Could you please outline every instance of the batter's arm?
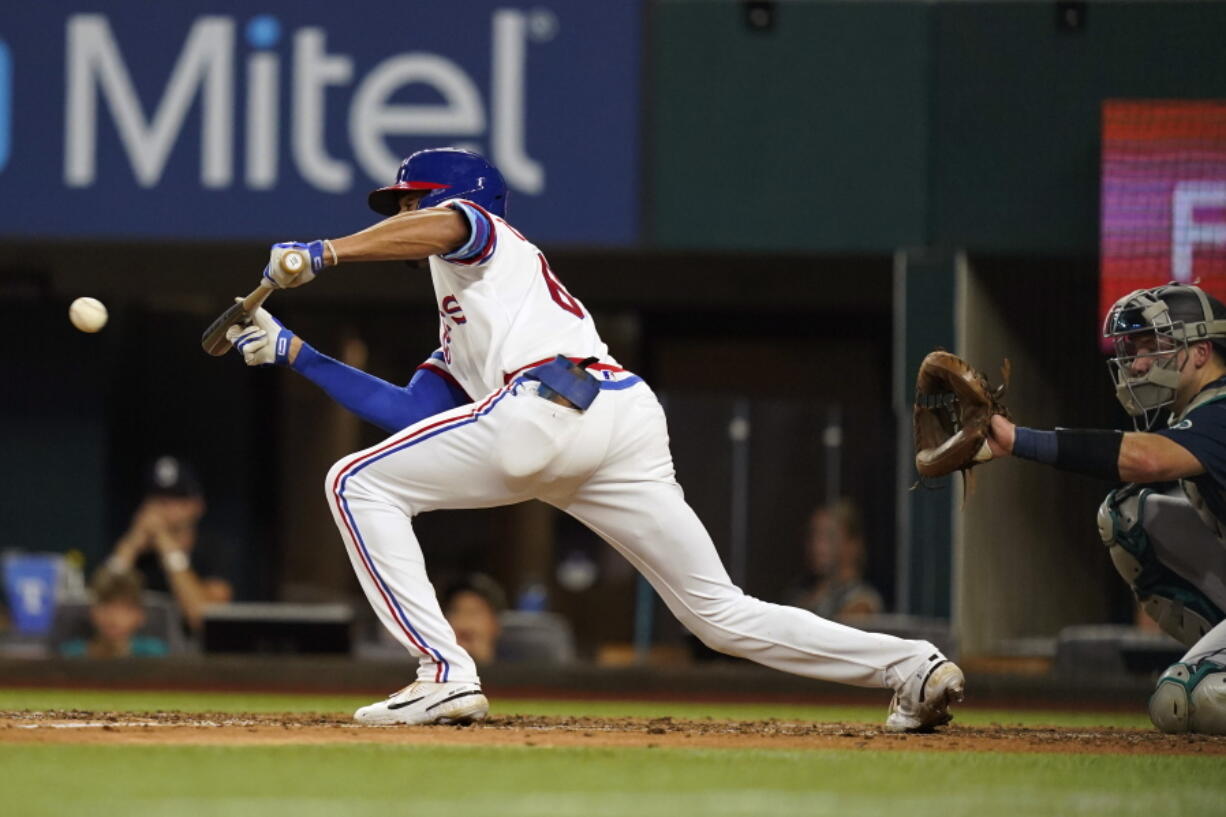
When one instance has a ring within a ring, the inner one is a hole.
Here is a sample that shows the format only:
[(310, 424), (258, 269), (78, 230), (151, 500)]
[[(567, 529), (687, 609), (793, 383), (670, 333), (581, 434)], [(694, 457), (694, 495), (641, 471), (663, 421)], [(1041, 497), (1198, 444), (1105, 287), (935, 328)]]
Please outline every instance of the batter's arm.
[(406, 386), (397, 386), (318, 352), (295, 336), (294, 340), (299, 343), (289, 367), (317, 385), (335, 401), (362, 419), (392, 434), (428, 416), (471, 402), (467, 394), (453, 381), (431, 368), (420, 367)]
[(387, 431), (396, 431), (434, 414), (472, 401), (441, 363), (432, 358), (420, 367), (408, 385), (400, 387), (322, 354), (306, 343), (264, 309), (258, 308), (252, 318), (252, 325), (245, 328), (233, 327), (228, 337), (248, 366), (287, 366), (313, 382), (338, 403), (361, 418)]
[(424, 210), (402, 213), (388, 218), (357, 233), (331, 240), (334, 256), (326, 258), (329, 265), (342, 262), (360, 261), (420, 260), (433, 255), (443, 255), (457, 250), (468, 241), (470, 233), (469, 223), (465, 216), (451, 207), (438, 207)]

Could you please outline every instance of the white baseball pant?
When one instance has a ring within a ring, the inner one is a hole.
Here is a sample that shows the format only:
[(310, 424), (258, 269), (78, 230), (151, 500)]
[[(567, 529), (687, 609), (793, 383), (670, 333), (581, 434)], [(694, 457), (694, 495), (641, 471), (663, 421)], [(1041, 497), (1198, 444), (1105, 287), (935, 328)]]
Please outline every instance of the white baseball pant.
[(432, 681), (477, 681), (478, 673), (472, 658), (460, 648), (438, 604), (411, 521), (415, 515), (433, 510), (493, 507), (538, 498), (575, 517), (624, 555), (643, 574), (678, 619), (710, 648), (799, 675), (860, 686), (896, 688), (937, 650), (930, 643), (865, 632), (823, 619), (801, 609), (768, 603), (746, 595), (729, 579), (708, 533), (686, 502), (675, 479), (663, 409), (646, 383), (628, 373), (605, 373), (600, 394), (586, 413), (537, 397), (538, 383), (521, 379), (479, 401), (423, 420), (368, 449), (338, 461), (329, 472), (326, 484), (328, 501), (364, 591), (383, 624), (412, 653), (420, 656), (418, 679)]

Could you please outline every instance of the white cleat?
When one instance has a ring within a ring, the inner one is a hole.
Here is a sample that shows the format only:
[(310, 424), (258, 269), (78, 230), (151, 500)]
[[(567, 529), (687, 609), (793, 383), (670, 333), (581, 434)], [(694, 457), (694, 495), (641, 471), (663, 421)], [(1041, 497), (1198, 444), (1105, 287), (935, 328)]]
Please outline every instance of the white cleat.
[(484, 719), (489, 711), (489, 703), (478, 683), (462, 682), (437, 682), (417, 681), (391, 695), (385, 700), (358, 709), (353, 716), (356, 722), (369, 725), (410, 725), (467, 723)]
[(961, 702), (964, 696), (965, 677), (957, 665), (937, 653), (930, 657), (918, 671), (909, 677), (895, 694), (891, 703), (885, 729), (892, 732), (913, 732), (930, 731), (951, 721), (954, 717), (949, 711), (950, 704)]

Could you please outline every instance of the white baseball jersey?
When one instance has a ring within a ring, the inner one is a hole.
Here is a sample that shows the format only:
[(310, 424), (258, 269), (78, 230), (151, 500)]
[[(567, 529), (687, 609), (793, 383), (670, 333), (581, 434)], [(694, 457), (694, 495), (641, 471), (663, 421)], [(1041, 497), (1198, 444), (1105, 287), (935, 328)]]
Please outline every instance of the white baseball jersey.
[(459, 200), (447, 203), (469, 220), (471, 239), (454, 253), (429, 259), (440, 319), (440, 346), (447, 369), (471, 397), (476, 398), (503, 387), (513, 374), (561, 354), (578, 359), (597, 357), (604, 363), (614, 365), (587, 309), (563, 287), (538, 248), (502, 219), (467, 201)]

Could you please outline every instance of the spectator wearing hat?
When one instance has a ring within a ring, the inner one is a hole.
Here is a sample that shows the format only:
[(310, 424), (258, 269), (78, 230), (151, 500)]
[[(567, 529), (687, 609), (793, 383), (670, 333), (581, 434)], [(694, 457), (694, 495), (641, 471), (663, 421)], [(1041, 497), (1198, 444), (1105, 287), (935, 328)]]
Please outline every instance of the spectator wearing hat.
[(105, 566), (113, 573), (121, 574), (137, 568), (144, 573), (152, 590), (167, 590), (173, 594), (188, 629), (196, 633), (201, 629), (204, 611), (209, 605), (231, 601), (233, 595), (232, 584), (210, 565), (208, 548), (197, 551), (199, 523), (206, 507), (200, 482), (188, 464), (172, 456), (162, 456), (155, 461), (150, 469), (144, 498), (134, 514), (130, 526), (118, 540)]
[(145, 624), (146, 616), (141, 597), (143, 582), (140, 574), (133, 570), (116, 572), (105, 566), (96, 572), (91, 583), (91, 602), (89, 617), (93, 634), (89, 639), (80, 638), (64, 641), (58, 648), (62, 656), (72, 658), (162, 657), (168, 653), (168, 644), (159, 638), (137, 633)]

